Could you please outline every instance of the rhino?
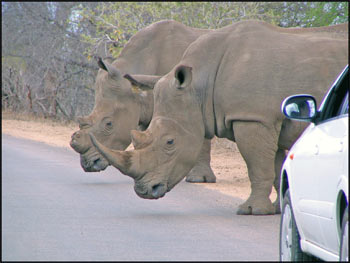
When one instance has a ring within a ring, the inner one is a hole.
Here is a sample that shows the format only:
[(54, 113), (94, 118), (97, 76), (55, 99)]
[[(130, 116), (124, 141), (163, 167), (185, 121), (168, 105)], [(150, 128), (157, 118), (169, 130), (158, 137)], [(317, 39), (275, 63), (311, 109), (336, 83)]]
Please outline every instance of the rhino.
[(277, 27), (261, 21), (240, 21), (230, 26), (229, 30), (217, 30), (201, 36), (188, 47), (179, 63), (163, 77), (149, 76), (144, 79), (138, 76), (130, 76), (141, 87), (154, 90), (154, 108), (152, 120), (145, 131), (131, 131), (135, 150), (117, 151), (102, 145), (92, 133), (89, 134), (94, 145), (113, 166), (134, 179), (134, 190), (139, 197), (147, 199), (157, 199), (162, 197), (181, 181), (197, 161), (204, 140), (216, 136), (234, 141), (247, 165), (251, 188), (250, 197), (238, 207), (237, 214), (246, 215), (266, 215), (278, 213), (279, 197), (273, 205), (269, 197), (273, 184), (278, 191), (281, 166), (287, 152), (306, 126), (286, 119), (280, 111), (281, 103), (283, 99), (293, 94), (307, 92), (320, 101), (331, 83), (348, 62), (348, 33), (332, 34), (340, 29), (347, 30), (348, 24), (312, 30), (296, 29), (289, 30)]
[[(136, 83), (131, 83), (127, 78), (128, 74), (142, 74), (163, 76), (174, 67), (181, 58), (187, 47), (200, 36), (212, 31), (208, 29), (200, 29), (189, 27), (172, 20), (165, 20), (153, 24), (140, 31), (130, 39), (123, 49), (119, 57), (112, 63), (107, 59), (99, 59), (98, 64), (100, 68), (95, 81), (95, 100), (94, 107), (89, 116), (78, 118), (80, 130), (73, 133), (70, 144), (73, 149), (80, 154), (81, 167), (87, 172), (95, 172), (104, 170), (110, 163), (95, 149), (87, 133), (92, 132), (101, 143), (114, 150), (125, 150), (131, 142), (130, 131), (134, 129), (145, 130), (149, 125), (153, 112), (153, 90), (138, 92), (137, 88), (133, 93), (131, 87)], [(191, 182), (207, 182), (214, 183), (216, 178), (210, 166), (210, 156), (211, 140), (204, 140), (199, 160), (187, 176), (186, 181)]]

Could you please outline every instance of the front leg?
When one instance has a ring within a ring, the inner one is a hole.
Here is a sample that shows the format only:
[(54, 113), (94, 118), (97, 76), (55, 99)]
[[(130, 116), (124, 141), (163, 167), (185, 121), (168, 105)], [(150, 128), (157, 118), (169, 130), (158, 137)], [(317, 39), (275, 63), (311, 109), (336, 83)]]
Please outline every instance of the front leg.
[(210, 156), (211, 144), (211, 140), (207, 139), (205, 139), (203, 143), (203, 144), (199, 158), (195, 165), (186, 177), (186, 182), (197, 183), (207, 182), (208, 183), (214, 183), (216, 182), (216, 178), (210, 166)]
[(271, 192), (275, 177), (275, 158), (277, 150), (277, 142), (278, 138), (277, 133), (274, 127), (269, 127), (258, 122), (237, 122), (232, 125), (235, 132), (235, 137), (238, 148), (247, 165), (249, 178), (251, 185), (251, 192), (248, 200), (239, 206), (237, 214), (246, 215), (262, 215), (275, 214), (275, 209), (269, 197)]

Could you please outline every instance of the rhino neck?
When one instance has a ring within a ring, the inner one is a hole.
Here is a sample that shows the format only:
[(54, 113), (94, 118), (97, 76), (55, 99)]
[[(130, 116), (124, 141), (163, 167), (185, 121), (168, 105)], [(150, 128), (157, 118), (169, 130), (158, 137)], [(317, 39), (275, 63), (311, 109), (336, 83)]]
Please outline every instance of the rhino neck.
[[(214, 105), (214, 89), (216, 81), (216, 77), (220, 68), (220, 64), (225, 50), (224, 45), (226, 33), (217, 32), (213, 32), (202, 36), (193, 43), (190, 46), (186, 51), (183, 57), (181, 64), (190, 65), (195, 71), (195, 76), (193, 85), (195, 93), (200, 105), (203, 118), (203, 122), (205, 130), (205, 138), (210, 139), (214, 137), (216, 130), (215, 103)], [(208, 51), (203, 58), (203, 49), (204, 50)], [(206, 61), (210, 61), (210, 63), (203, 63), (203, 59)]]
[(114, 66), (120, 70), (123, 74), (123, 75), (126, 73), (130, 74), (134, 74), (138, 73), (134, 66), (132, 62), (127, 56), (123, 56), (123, 54), (120, 54), (120, 55), (113, 63)]
[(204, 137), (211, 140), (215, 134), (215, 119), (213, 99), (214, 83), (216, 75), (209, 71), (204, 74), (208, 77), (205, 79), (202, 78), (198, 80), (199, 84), (195, 85), (196, 89), (196, 94), (200, 102), (201, 108), (202, 117), (205, 131)]
[(142, 131), (143, 130), (147, 129), (148, 126), (151, 121), (153, 114), (153, 107), (154, 103), (153, 96), (153, 92), (151, 91), (145, 91), (138, 94), (137, 95), (137, 99), (140, 109), (140, 116), (138, 124)]

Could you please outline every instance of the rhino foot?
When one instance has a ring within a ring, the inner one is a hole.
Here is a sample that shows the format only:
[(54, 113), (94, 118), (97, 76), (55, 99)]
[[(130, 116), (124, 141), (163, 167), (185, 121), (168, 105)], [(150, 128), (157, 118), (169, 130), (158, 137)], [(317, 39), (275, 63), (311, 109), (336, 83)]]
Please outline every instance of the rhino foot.
[(209, 165), (204, 167), (202, 166), (196, 166), (192, 168), (192, 169), (188, 174), (186, 177), (186, 182), (195, 183), (215, 183), (216, 181), (216, 177), (213, 172)]
[(264, 199), (264, 200), (256, 198), (252, 198), (250, 197), (246, 202), (240, 205), (237, 211), (238, 216), (239, 215), (271, 215), (275, 214), (275, 208), (269, 198)]

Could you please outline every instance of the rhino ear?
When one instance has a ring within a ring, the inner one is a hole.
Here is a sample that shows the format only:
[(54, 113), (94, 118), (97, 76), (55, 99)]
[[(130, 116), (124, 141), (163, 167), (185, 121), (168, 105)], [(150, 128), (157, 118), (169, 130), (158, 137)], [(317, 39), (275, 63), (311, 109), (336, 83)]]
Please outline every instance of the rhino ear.
[(139, 90), (144, 91), (148, 90), (152, 90), (157, 82), (162, 76), (150, 75), (131, 75), (127, 74), (123, 77), (129, 80), (133, 87), (132, 87), (134, 92), (137, 93), (138, 91)]
[(181, 65), (177, 67), (175, 71), (176, 87), (179, 89), (185, 88), (185, 87), (189, 86), (192, 80), (192, 67), (190, 67), (185, 65)]
[(121, 77), (121, 74), (119, 70), (111, 64), (105, 60), (103, 60), (100, 58), (98, 58), (98, 66), (102, 69), (108, 72), (111, 77), (116, 78), (116, 79)]
[(99, 67), (102, 69), (106, 71), (108, 71), (107, 68), (104, 63), (101, 57), (98, 57), (98, 61), (97, 62)]

